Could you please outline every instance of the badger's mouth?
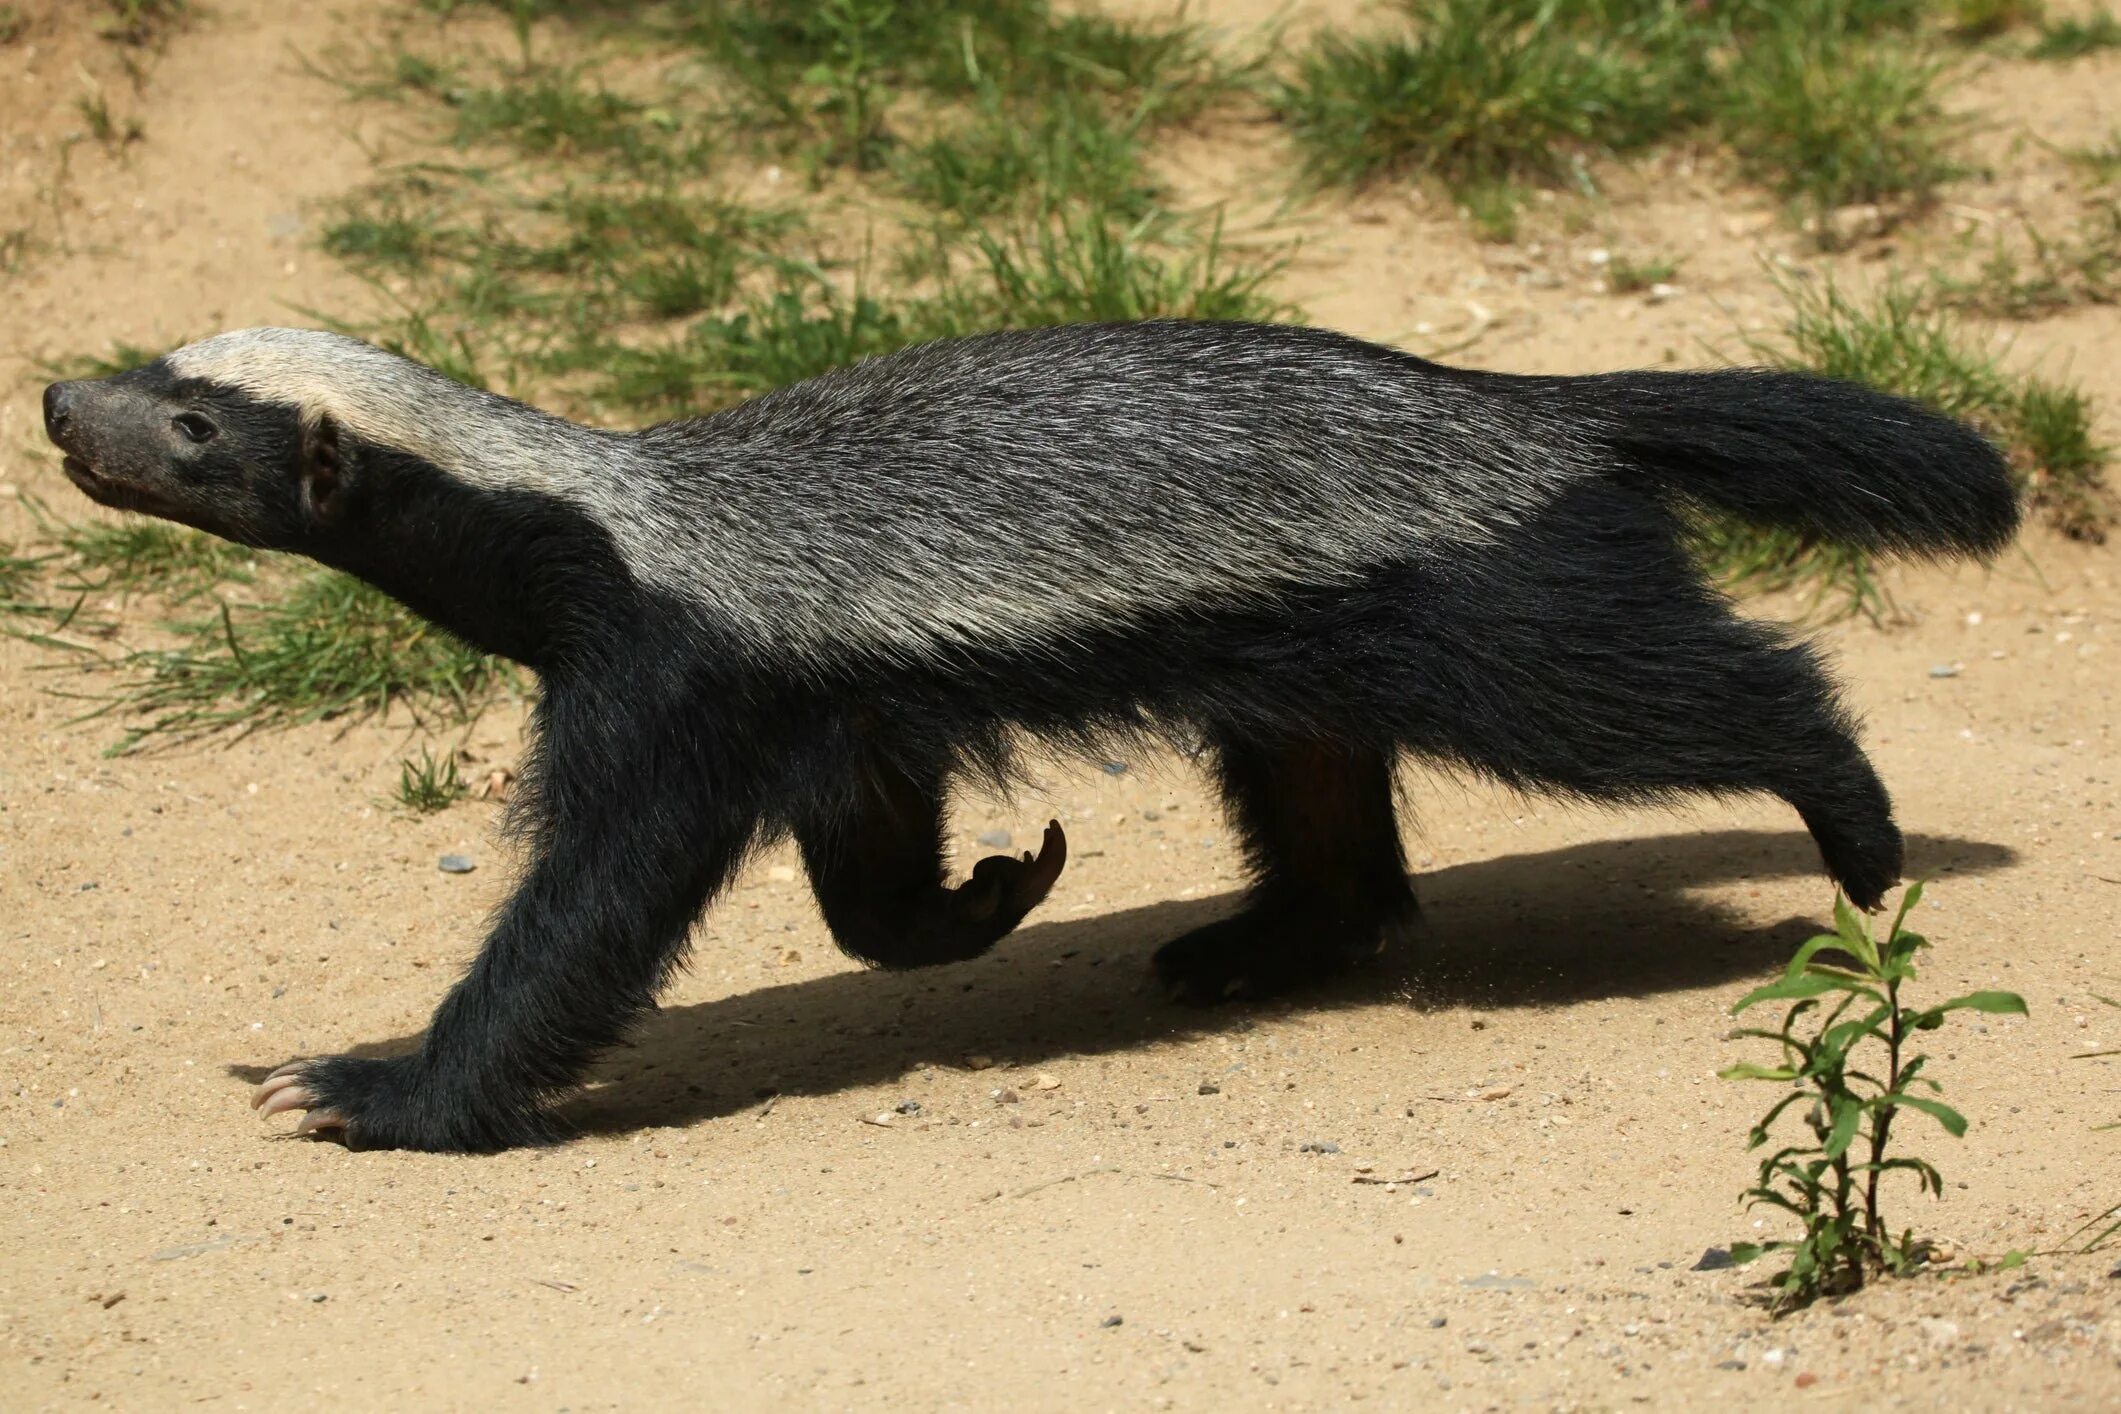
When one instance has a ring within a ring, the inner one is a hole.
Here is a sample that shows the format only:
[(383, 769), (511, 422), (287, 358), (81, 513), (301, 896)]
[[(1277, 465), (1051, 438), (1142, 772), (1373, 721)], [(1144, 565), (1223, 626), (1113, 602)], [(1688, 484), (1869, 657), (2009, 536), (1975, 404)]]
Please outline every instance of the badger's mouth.
[(80, 456), (69, 453), (62, 458), (62, 470), (69, 480), (93, 501), (108, 508), (162, 515), (158, 502), (135, 486), (112, 478), (98, 471)]

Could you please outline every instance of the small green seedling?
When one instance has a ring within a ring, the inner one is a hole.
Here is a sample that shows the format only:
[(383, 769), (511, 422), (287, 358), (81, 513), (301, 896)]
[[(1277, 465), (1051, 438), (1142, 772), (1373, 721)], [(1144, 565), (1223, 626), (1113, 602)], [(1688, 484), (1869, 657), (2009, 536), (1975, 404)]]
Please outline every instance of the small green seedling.
[(400, 762), (400, 778), (395, 794), (397, 802), (406, 809), (419, 814), (436, 813), (448, 807), (467, 793), (468, 787), (461, 777), (455, 751), (446, 752), (439, 759), (423, 744), (418, 758), (407, 758)]
[[(1801, 1238), (1732, 1245), (1733, 1259), (1744, 1264), (1771, 1253), (1787, 1253), (1791, 1265), (1774, 1279), (1777, 1309), (1859, 1289), (1873, 1272), (1906, 1273), (1920, 1260), (1923, 1248), (1906, 1229), (1895, 1239), (1881, 1205), (1880, 1181), (1890, 1171), (1913, 1173), (1922, 1191), (1942, 1196), (1942, 1177), (1928, 1160), (1893, 1150), (1894, 1122), (1904, 1109), (1933, 1117), (1952, 1137), (1964, 1136), (1966, 1118), (1935, 1098), (1941, 1088), (1925, 1073), (1928, 1057), (1911, 1049), (1918, 1033), (1936, 1030), (1953, 1010), (2025, 1015), (2024, 999), (2010, 992), (1980, 990), (1928, 1008), (1902, 1005), (1901, 986), (1915, 979), (1914, 957), (1930, 944), (1903, 924), (1924, 891), (1919, 883), (1906, 891), (1886, 939), (1874, 940), (1868, 921), (1837, 894), (1834, 933), (1815, 936), (1799, 949), (1782, 978), (1747, 995), (1732, 1008), (1735, 1015), (1765, 1002), (1791, 1002), (1779, 1030), (1744, 1028), (1734, 1035), (1774, 1041), (1782, 1050), (1779, 1064), (1738, 1063), (1720, 1072), (1723, 1078), (1760, 1080), (1791, 1087), (1750, 1132), (1749, 1149), (1765, 1147), (1777, 1122), (1793, 1109), (1801, 1115), (1805, 1137), (1779, 1146), (1760, 1162), (1758, 1181), (1744, 1195), (1749, 1205), (1784, 1209), (1804, 1224)], [(1847, 963), (1823, 961), (1827, 953), (1840, 954)]]

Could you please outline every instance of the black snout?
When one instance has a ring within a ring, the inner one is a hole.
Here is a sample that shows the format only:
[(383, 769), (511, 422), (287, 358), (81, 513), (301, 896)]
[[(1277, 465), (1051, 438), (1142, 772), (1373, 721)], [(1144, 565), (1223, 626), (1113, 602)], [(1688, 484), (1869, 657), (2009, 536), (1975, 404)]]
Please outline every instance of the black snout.
[(76, 384), (71, 382), (55, 382), (46, 388), (43, 398), (44, 421), (47, 435), (54, 443), (63, 445), (63, 436), (71, 419), (75, 400)]

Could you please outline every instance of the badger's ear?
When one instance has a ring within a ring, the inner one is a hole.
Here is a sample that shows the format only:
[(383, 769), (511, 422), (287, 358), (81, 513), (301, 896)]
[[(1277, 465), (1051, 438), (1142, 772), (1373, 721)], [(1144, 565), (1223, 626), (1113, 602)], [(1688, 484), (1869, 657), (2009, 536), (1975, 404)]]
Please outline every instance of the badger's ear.
[(343, 509), (350, 480), (346, 452), (336, 420), (326, 413), (303, 424), (299, 471), (303, 510), (317, 524), (331, 524)]

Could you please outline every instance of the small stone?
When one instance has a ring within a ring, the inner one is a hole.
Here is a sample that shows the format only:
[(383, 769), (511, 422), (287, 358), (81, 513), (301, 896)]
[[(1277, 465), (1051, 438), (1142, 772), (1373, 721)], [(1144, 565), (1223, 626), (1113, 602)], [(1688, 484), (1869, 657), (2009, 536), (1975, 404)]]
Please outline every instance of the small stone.
[(1772, 1369), (1780, 1369), (1786, 1359), (1786, 1353), (1780, 1348), (1771, 1348), (1763, 1353), (1761, 1357), (1762, 1364)]
[(1061, 1084), (1060, 1080), (1048, 1073), (1038, 1072), (1034, 1078), (1031, 1088), (1041, 1091), (1050, 1091), (1060, 1088)]
[(1304, 1141), (1299, 1147), (1299, 1153), (1336, 1154), (1341, 1153), (1341, 1146), (1332, 1141), (1314, 1141)]
[(1961, 670), (1957, 665), (1949, 664), (1939, 664), (1929, 667), (1928, 676), (1933, 679), (1947, 679), (1954, 678), (1960, 675)]
[(1808, 1388), (1815, 1384), (1819, 1378), (1815, 1372), (1806, 1371), (1799, 1374), (1795, 1377), (1794, 1384), (1797, 1388)]
[(1220, 1095), (1221, 1091), (1220, 1086), (1212, 1082), (1202, 1082), (1198, 1087), (1197, 1093), (1202, 1096)]
[(1129, 769), (1127, 762), (1108, 761), (1101, 764), (1100, 768), (1104, 774), (1111, 776), (1118, 776), (1126, 774)]
[(1494, 1085), (1476, 1092), (1473, 1097), (1476, 1101), (1491, 1102), (1507, 1098), (1512, 1092), (1512, 1087), (1505, 1085)]
[(1748, 1368), (1745, 1361), (1733, 1358), (1720, 1361), (1716, 1368), (1728, 1371), (1742, 1371)]
[(1115, 1314), (1102, 1319), (1099, 1327), (1107, 1329), (1117, 1328), (1123, 1325), (1123, 1316)]
[(894, 1108), (896, 1113), (909, 1116), (921, 1114), (922, 1107), (921, 1102), (916, 1099), (909, 1098), (899, 1102)]
[(1445, 1328), (1448, 1324), (1448, 1318), (1444, 1316), (1436, 1316), (1429, 1320), (1428, 1324), (1431, 1329), (1440, 1329)]
[(1690, 1269), (1694, 1271), (1714, 1271), (1734, 1268), (1737, 1264), (1729, 1250), (1724, 1248), (1711, 1247), (1706, 1249), (1700, 1258)]
[(1670, 300), (1680, 293), (1679, 287), (1670, 284), (1659, 282), (1651, 285), (1645, 296), (1647, 302), (1651, 304), (1661, 304)]
[(1955, 1343), (1960, 1337), (1960, 1328), (1957, 1323), (1939, 1318), (1925, 1317), (1918, 1320), (1918, 1325), (1925, 1337), (1932, 1345), (1943, 1346)]
[(441, 872), (452, 874), (467, 874), (475, 870), (477, 864), (471, 857), (460, 854), (446, 854), (439, 857), (438, 867)]
[(793, 883), (796, 877), (795, 869), (785, 865), (777, 865), (768, 869), (767, 874), (769, 881), (776, 883)]
[(993, 1067), (995, 1063), (992, 1057), (976, 1054), (969, 1054), (964, 1059), (965, 1067), (970, 1070), (981, 1071)]
[(994, 829), (980, 833), (976, 838), (976, 843), (984, 847), (1002, 849), (1008, 848), (1012, 842), (1012, 834), (1006, 829)]
[(308, 1298), (310, 1302), (320, 1304), (328, 1301), (328, 1293), (317, 1292), (311, 1294)]
[(1020, 1103), (1020, 1096), (1016, 1090), (1007, 1088), (994, 1091), (994, 1098), (997, 1104), (1004, 1105), (1014, 1105)]

